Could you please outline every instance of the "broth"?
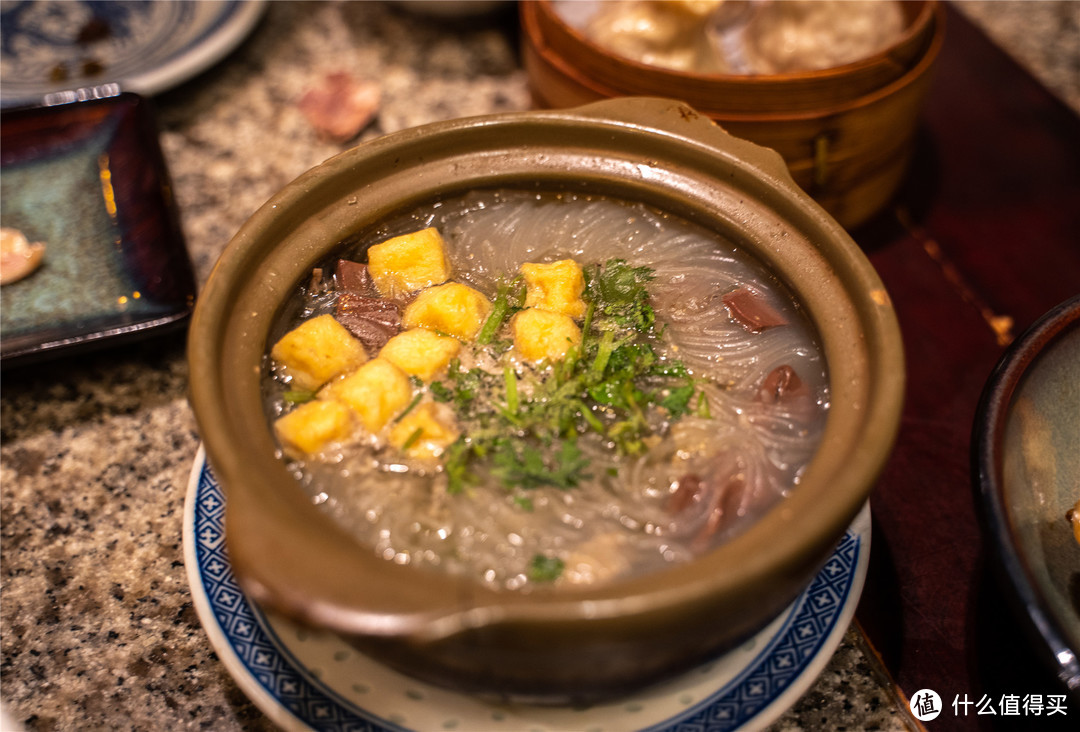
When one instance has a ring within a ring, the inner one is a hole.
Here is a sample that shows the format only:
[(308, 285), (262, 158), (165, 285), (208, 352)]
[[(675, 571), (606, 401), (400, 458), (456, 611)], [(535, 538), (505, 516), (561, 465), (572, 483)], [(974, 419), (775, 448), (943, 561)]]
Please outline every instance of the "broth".
[[(796, 486), (820, 439), (829, 400), (826, 366), (811, 325), (785, 288), (735, 245), (692, 223), (639, 204), (584, 194), (482, 191), (434, 204), (392, 220), (344, 247), (339, 256), (363, 263), (372, 244), (430, 227), (442, 233), (451, 280), (483, 294), (497, 312), (523, 263), (575, 262), (586, 270), (586, 301), (608, 281), (637, 279), (656, 322), (632, 340), (599, 309), (574, 320), (585, 335), (561, 359), (529, 360), (521, 343), (511, 346), (516, 321), (507, 317), (483, 347), (465, 336), (449, 365), (435, 377), (412, 380), (409, 403), (377, 433), (361, 429), (309, 455), (284, 450), (283, 457), (315, 503), (386, 560), (467, 575), (496, 588), (526, 591), (539, 585), (587, 585), (647, 572), (700, 555), (742, 531)], [(278, 336), (318, 316), (339, 312), (342, 296), (334, 258), (297, 294), (281, 319)], [(410, 456), (415, 445), (387, 436), (423, 408), (457, 430), (429, 454)], [(264, 392), (270, 421), (294, 411), (295, 378), (268, 354)], [(550, 430), (527, 421), (556, 403), (552, 383), (580, 385), (575, 373), (594, 386), (573, 395), (579, 411)], [(619, 382), (618, 395), (605, 393), (616, 365), (639, 373), (634, 382)], [(400, 303), (419, 303), (419, 295), (393, 293)], [(340, 375), (320, 390), (320, 398), (343, 381)], [(597, 356), (606, 343), (615, 349), (609, 361)]]

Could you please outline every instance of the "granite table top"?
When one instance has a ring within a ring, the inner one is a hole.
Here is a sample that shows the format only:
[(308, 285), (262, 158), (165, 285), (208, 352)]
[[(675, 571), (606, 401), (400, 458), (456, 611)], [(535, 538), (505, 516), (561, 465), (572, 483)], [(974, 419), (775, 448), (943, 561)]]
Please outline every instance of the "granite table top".
[[(195, 613), (185, 571), (181, 533), (187, 482), (200, 441), (188, 402), (184, 336), (178, 335), (4, 373), (0, 395), (0, 619), (2, 724), (27, 730), (272, 729), (270, 721), (245, 697), (213, 651)], [(204, 282), (219, 253), (246, 218), (271, 195), (302, 172), (359, 141), (431, 121), (466, 115), (530, 108), (531, 101), (517, 49), (517, 27), (512, 8), (464, 23), (433, 20), (386, 3), (272, 3), (251, 37), (222, 64), (155, 99), (164, 150), (198, 280)], [(1080, 114), (1080, 2), (964, 2), (959, 7)], [(775, 730), (908, 729), (913, 723), (853, 628), (812, 688), (774, 726)], [(299, 110), (296, 100), (326, 74), (340, 69), (380, 80), (383, 98), (376, 118), (358, 137), (344, 144), (321, 140)]]

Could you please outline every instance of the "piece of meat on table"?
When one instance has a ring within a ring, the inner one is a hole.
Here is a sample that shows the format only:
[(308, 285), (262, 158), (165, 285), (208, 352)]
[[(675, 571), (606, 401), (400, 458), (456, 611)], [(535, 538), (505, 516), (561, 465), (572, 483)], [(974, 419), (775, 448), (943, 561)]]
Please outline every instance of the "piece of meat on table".
[(355, 138), (371, 121), (377, 115), (381, 102), (381, 87), (377, 82), (356, 79), (346, 72), (334, 72), (326, 75), (318, 86), (307, 91), (298, 102), (298, 107), (321, 138), (334, 142), (343, 143)]

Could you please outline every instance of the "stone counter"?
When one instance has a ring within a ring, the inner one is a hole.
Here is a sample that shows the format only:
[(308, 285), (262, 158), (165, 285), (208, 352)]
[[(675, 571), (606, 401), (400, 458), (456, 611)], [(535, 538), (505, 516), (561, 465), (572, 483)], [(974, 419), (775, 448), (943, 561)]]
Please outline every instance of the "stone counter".
[[(185, 572), (181, 534), (186, 487), (199, 439), (186, 398), (187, 380), (183, 336), (177, 335), (3, 374), (0, 412), (2, 679), (1, 693), (6, 717), (28, 730), (270, 729), (272, 725), (240, 691), (214, 653), (194, 611)], [(341, 69), (381, 81), (383, 96), (378, 117), (357, 139), (363, 140), (426, 122), (464, 115), (529, 108), (530, 99), (517, 50), (517, 30), (512, 9), (465, 23), (429, 20), (381, 3), (274, 3), (250, 39), (224, 62), (198, 78), (155, 99), (164, 147), (191, 255), (201, 283), (229, 238), (259, 205), (297, 175), (350, 145), (321, 141), (296, 107), (298, 97), (326, 74)], [(855, 631), (851, 631), (817, 682), (774, 727), (781, 730), (907, 729), (907, 723)], [(1059, 94), (1077, 109), (1077, 2), (1022, 4), (1025, 21), (1052, 29), (1061, 17), (1072, 21), (1072, 33), (1059, 47), (1071, 52), (1024, 63), (1049, 65)], [(1018, 11), (1014, 3), (974, 3), (964, 11), (983, 22)]]

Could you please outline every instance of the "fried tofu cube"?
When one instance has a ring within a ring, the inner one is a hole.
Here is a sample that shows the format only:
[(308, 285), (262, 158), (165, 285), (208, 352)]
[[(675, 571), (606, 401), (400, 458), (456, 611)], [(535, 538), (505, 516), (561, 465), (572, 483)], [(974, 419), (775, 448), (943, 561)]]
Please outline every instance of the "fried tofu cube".
[(452, 411), (447, 406), (431, 402), (423, 402), (403, 416), (390, 430), (389, 442), (409, 455), (416, 458), (436, 458), (460, 436)]
[(356, 426), (355, 419), (347, 406), (340, 402), (329, 400), (314, 400), (305, 403), (274, 421), (274, 432), (286, 453), (297, 458), (319, 453), (332, 443), (344, 441), (350, 437)]
[(340, 401), (356, 413), (364, 427), (370, 432), (377, 433), (394, 417), (408, 405), (413, 395), (412, 385), (407, 374), (385, 359), (375, 357), (342, 379), (332, 382), (319, 392), (318, 397), (322, 400)]
[(424, 328), (455, 337), (466, 342), (474, 340), (492, 310), (492, 305), (483, 294), (466, 285), (453, 282), (423, 290), (406, 308), (401, 322), (405, 328)]
[(445, 250), (445, 242), (437, 229), (430, 227), (419, 231), (389, 239), (368, 249), (368, 271), (379, 293), (384, 297), (390, 298), (446, 282), (450, 275), (450, 269)]
[(566, 259), (547, 264), (535, 263), (525, 263), (520, 267), (526, 283), (526, 306), (563, 314), (575, 319), (582, 319), (586, 310), (586, 304), (582, 298), (585, 287), (585, 283), (582, 269), (574, 260)]
[(444, 371), (452, 359), (457, 356), (461, 348), (461, 343), (457, 340), (423, 328), (414, 328), (400, 333), (389, 340), (379, 352), (379, 357), (388, 360), (407, 374), (418, 377), (425, 382), (429, 382)]
[(368, 359), (362, 344), (331, 315), (325, 314), (307, 320), (283, 336), (271, 349), (271, 358), (283, 366), (292, 383), (297, 389), (314, 391), (335, 376), (356, 368)]
[(536, 308), (528, 308), (517, 313), (512, 320), (513, 339), (515, 348), (524, 359), (531, 362), (556, 361), (564, 358), (571, 347), (580, 344), (582, 337), (581, 330), (570, 316)]

